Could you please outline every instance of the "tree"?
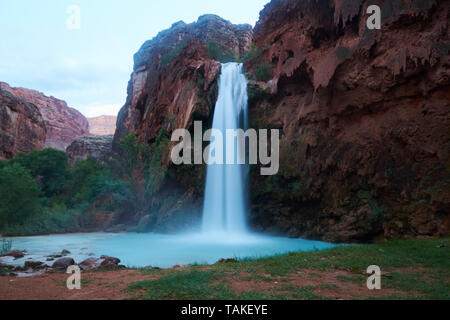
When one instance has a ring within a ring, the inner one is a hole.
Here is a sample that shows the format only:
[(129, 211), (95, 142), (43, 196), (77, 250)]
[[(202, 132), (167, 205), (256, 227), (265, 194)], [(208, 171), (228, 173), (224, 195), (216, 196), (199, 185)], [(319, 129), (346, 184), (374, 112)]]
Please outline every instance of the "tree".
[(18, 163), (24, 168), (28, 169), (33, 178), (38, 179), (44, 193), (48, 198), (59, 194), (62, 192), (69, 170), (68, 159), (66, 153), (58, 150), (48, 148), (41, 151), (33, 151), (26, 154), (22, 153), (12, 160), (12, 163)]
[(3, 227), (6, 225), (18, 224), (22, 222), (27, 218), (41, 211), (40, 191), (35, 181), (30, 174), (28, 170), (16, 163), (13, 163), (0, 169), (0, 226)]

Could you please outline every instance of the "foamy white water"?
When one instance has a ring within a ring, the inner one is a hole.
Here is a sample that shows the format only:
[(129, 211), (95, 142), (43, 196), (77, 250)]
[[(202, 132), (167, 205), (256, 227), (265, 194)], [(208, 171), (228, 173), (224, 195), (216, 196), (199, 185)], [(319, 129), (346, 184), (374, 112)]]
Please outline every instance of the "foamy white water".
[[(224, 235), (228, 237), (234, 234), (245, 234), (247, 230), (245, 201), (246, 187), (245, 167), (239, 164), (212, 164), (208, 166), (203, 217), (203, 233), (216, 234), (216, 236)], [(218, 130), (226, 137), (226, 130), (246, 129), (248, 99), (247, 94), (247, 81), (243, 72), (243, 65), (236, 63), (222, 64), (222, 71), (219, 82), (219, 92), (213, 120), (213, 129)], [(243, 155), (244, 150), (240, 149), (236, 141), (233, 149), (236, 160)], [(225, 144), (223, 157), (226, 163), (227, 156)], [(214, 156), (211, 151), (210, 157)]]

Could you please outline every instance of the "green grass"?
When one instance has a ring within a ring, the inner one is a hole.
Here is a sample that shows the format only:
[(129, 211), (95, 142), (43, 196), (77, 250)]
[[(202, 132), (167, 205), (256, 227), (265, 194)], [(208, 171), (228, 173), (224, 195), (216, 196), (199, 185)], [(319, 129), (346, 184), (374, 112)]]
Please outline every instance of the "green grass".
[[(313, 272), (312, 278), (319, 279), (320, 272), (341, 271), (347, 272), (349, 276), (340, 276), (336, 279), (342, 282), (351, 282), (365, 286), (365, 278), (364, 273), (370, 265), (379, 265), (383, 272), (388, 272), (388, 277), (382, 277), (382, 287), (388, 289), (394, 289), (401, 293), (382, 297), (386, 299), (450, 299), (450, 238), (429, 240), (406, 240), (386, 241), (380, 244), (370, 245), (340, 247), (325, 251), (302, 253), (294, 253), (282, 256), (253, 260), (244, 260), (235, 263), (219, 264), (206, 268), (198, 265), (190, 267), (186, 270), (141, 270), (143, 274), (157, 277), (157, 280), (138, 282), (131, 285), (127, 290), (142, 299), (192, 299), (197, 300), (220, 299), (236, 299), (240, 300), (253, 299), (299, 299), (314, 300), (327, 298), (316, 294), (315, 289), (340, 289), (336, 285), (324, 283), (316, 287), (297, 287), (289, 284), (289, 277), (306, 269)], [(276, 282), (271, 290), (250, 291), (237, 294), (232, 289), (227, 277), (232, 277), (238, 281)], [(250, 273), (240, 277), (239, 273)], [(407, 271), (398, 272), (399, 268)], [(370, 291), (366, 297), (370, 299)]]

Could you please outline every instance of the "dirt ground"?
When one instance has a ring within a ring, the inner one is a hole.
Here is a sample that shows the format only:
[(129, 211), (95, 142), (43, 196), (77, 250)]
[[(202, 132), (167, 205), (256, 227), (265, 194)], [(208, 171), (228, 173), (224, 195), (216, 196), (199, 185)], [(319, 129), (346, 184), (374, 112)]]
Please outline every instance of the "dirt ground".
[[(139, 292), (128, 292), (124, 290), (135, 281), (156, 280), (156, 277), (134, 270), (120, 270), (122, 271), (100, 272), (82, 274), (82, 285), (81, 290), (69, 290), (66, 286), (67, 274), (46, 274), (39, 276), (23, 278), (11, 277), (0, 277), (0, 300), (118, 300), (129, 299), (135, 296)], [(352, 281), (341, 281), (339, 276), (352, 277), (347, 272), (339, 271), (325, 273), (314, 270), (305, 270), (288, 277), (266, 281), (245, 280), (245, 276), (252, 276), (241, 273), (235, 276), (225, 277), (231, 287), (237, 294), (247, 291), (255, 290), (260, 292), (269, 293), (286, 284), (300, 288), (307, 286), (315, 287), (314, 293), (330, 299), (353, 299), (378, 298), (400, 293), (392, 289), (387, 289), (379, 291), (369, 291), (364, 284)]]
[(65, 274), (46, 274), (39, 276), (23, 278), (11, 277), (0, 277), (0, 300), (123, 300), (133, 295), (124, 291), (128, 285), (134, 282), (142, 280), (151, 280), (151, 277), (142, 275), (141, 271), (125, 270), (124, 271), (106, 272), (90, 273), (82, 274), (82, 279), (81, 290), (71, 290), (67, 289), (66, 284), (69, 275)]

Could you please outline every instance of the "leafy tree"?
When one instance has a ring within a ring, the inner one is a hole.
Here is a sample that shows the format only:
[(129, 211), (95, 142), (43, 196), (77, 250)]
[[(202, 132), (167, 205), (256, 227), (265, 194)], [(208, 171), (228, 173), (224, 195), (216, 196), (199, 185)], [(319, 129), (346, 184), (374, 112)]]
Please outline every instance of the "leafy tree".
[(114, 176), (109, 167), (93, 159), (89, 159), (84, 161), (79, 161), (75, 163), (74, 167), (71, 171), (70, 178), (66, 184), (68, 199), (67, 203), (70, 207), (74, 207), (85, 204), (89, 204), (105, 194), (112, 194), (123, 198), (127, 196), (127, 191), (125, 185), (121, 180)]
[(17, 163), (28, 170), (34, 178), (38, 180), (43, 192), (44, 192), (45, 196), (50, 197), (60, 194), (62, 191), (69, 172), (69, 168), (68, 159), (66, 153), (58, 150), (48, 148), (41, 151), (33, 151), (27, 154), (21, 153), (15, 159), (11, 160), (13, 163)]
[(271, 67), (266, 63), (263, 63), (262, 65), (257, 68), (255, 72), (255, 76), (258, 81), (262, 81), (266, 82), (270, 80), (271, 79), (273, 75), (273, 71)]
[(214, 41), (208, 41), (207, 46), (207, 48), (208, 54), (216, 60), (222, 63), (234, 62), (239, 60), (233, 52), (228, 51), (224, 50), (220, 44)]
[(29, 217), (40, 212), (42, 208), (40, 198), (40, 191), (37, 184), (30, 174), (29, 171), (17, 163), (11, 163), (13, 164), (3, 167), (0, 171), (0, 224), (3, 228), (5, 225), (18, 224), (22, 222)]

